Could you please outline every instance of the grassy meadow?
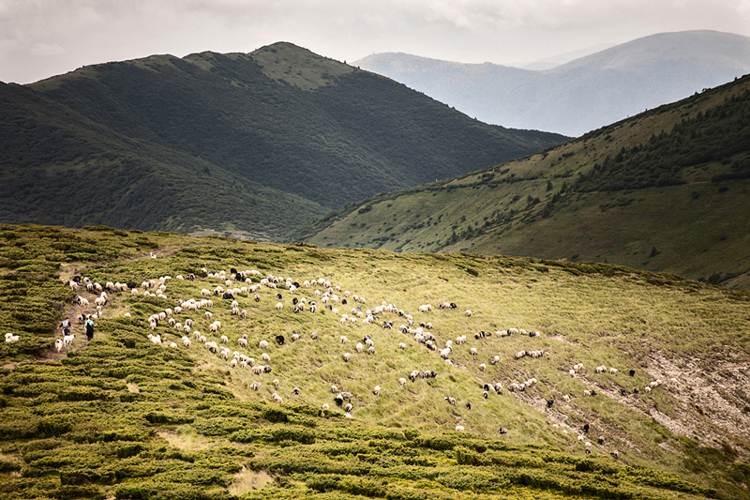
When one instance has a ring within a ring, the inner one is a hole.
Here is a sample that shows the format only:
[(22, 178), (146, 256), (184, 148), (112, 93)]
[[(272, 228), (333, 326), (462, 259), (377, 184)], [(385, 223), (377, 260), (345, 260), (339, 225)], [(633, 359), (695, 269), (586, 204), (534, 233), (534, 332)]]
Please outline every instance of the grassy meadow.
[[(465, 254), (403, 254), (371, 249), (325, 249), (306, 244), (281, 245), (214, 237), (193, 238), (172, 233), (113, 230), (102, 225), (78, 230), (47, 226), (0, 226), (0, 319), (6, 330), (20, 336), (20, 341), (0, 344), (0, 492), (4, 498), (224, 499), (297, 498), (479, 499), (488, 498), (750, 498), (748, 376), (750, 360), (750, 295), (681, 278), (611, 265)], [(213, 295), (213, 307), (175, 314), (176, 321), (195, 320), (189, 349), (179, 341), (183, 334), (162, 321), (152, 333), (146, 318), (226, 283), (205, 273), (233, 268), (303, 281), (330, 280), (338, 299), (329, 311), (314, 290), (325, 291), (321, 285), (302, 286), (293, 294), (282, 285), (235, 297), (246, 318), (231, 314), (229, 301)], [(70, 304), (77, 293), (94, 303), (95, 293), (71, 290), (64, 282), (77, 274), (99, 283), (132, 282), (140, 293), (111, 291), (91, 343), (76, 323), (74, 344), (57, 354), (53, 347), (61, 317), (95, 311)], [(396, 313), (377, 313), (373, 324), (340, 322), (341, 314), (374, 308), (384, 302), (396, 306), (434, 336), (439, 350), (452, 340), (451, 364), (398, 328), (408, 320)], [(271, 373), (253, 374), (250, 368), (233, 368), (192, 336), (197, 329), (211, 342), (226, 334), (229, 348), (270, 366)], [(166, 277), (165, 298), (144, 296), (141, 281)], [(293, 312), (293, 299), (317, 300), (317, 312)], [(352, 393), (350, 416), (333, 401), (338, 390)], [(542, 332), (540, 336), (493, 334), (511, 328)], [(366, 334), (372, 338), (375, 353), (355, 350)], [(407, 379), (413, 370), (437, 372), (434, 378)], [(544, 356), (515, 358), (520, 350), (544, 350)], [(537, 383), (522, 391), (508, 388), (534, 378)], [(485, 398), (485, 383), (503, 385)], [(568, 372), (578, 362), (585, 367), (572, 378)], [(645, 387), (659, 378), (663, 383), (647, 394)], [(438, 309), (441, 302), (456, 302), (457, 309)], [(222, 321), (219, 332), (209, 332), (210, 322)], [(161, 346), (148, 340), (150, 333), (161, 335)], [(418, 312), (423, 304), (432, 304), (432, 312)], [(245, 333), (248, 347), (236, 342)], [(380, 326), (392, 320), (393, 330)]]

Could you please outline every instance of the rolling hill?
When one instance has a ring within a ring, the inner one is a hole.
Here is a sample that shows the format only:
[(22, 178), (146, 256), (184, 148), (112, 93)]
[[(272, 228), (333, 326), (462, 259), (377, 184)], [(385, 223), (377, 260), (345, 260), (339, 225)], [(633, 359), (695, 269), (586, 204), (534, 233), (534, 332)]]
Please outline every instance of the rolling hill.
[(491, 64), (465, 64), (429, 59), (406, 54), (376, 54), (353, 63), (363, 68), (389, 77), (483, 121), (511, 127), (541, 129), (577, 136), (652, 108), (687, 97), (706, 88), (715, 87), (750, 72), (750, 38), (709, 30), (658, 34), (631, 41), (544, 71), (534, 71)]
[[(0, 226), (0, 320), (13, 341), (0, 344), (0, 491), (7, 500), (34, 498), (197, 499), (334, 498), (432, 499), (563, 498), (610, 499), (748, 499), (750, 447), (748, 294), (621, 266), (460, 254), (399, 254), (383, 250), (317, 248), (308, 244), (276, 245), (222, 237), (195, 238), (172, 233), (115, 230), (101, 225), (77, 229), (30, 225)], [(93, 313), (99, 285), (108, 291), (92, 341), (88, 341), (75, 320), (73, 344), (53, 349), (61, 318)], [(229, 359), (254, 359), (237, 366), (206, 348), (213, 342), (229, 348)], [(239, 289), (235, 299), (243, 314), (232, 314), (231, 298), (223, 299), (216, 288)], [(350, 392), (351, 410), (335, 404), (338, 391)], [(356, 342), (373, 341), (374, 353), (358, 352)], [(151, 328), (148, 317), (172, 314)], [(232, 274), (232, 268), (247, 273), (250, 283)], [(304, 298), (307, 306), (295, 314), (293, 305)], [(438, 308), (440, 302), (455, 302), (456, 308)], [(76, 278), (83, 285), (76, 291), (68, 284)]]
[(283, 240), (286, 233), (343, 204), (379, 193), (452, 176), (536, 151), (562, 140), (562, 135), (515, 130), (483, 124), (389, 79), (336, 62), (287, 43), (278, 43), (247, 54), (196, 53), (181, 59), (166, 55), (86, 67), (28, 86), (2, 85), (2, 97), (9, 112), (1, 114), (0, 125), (5, 131), (0, 148), (5, 197), (0, 208), (5, 223), (36, 222), (74, 226), (101, 224), (146, 230), (162, 229), (192, 233), (236, 234), (261, 239)]
[(606, 262), (658, 271), (669, 270), (690, 278), (731, 286), (750, 287), (750, 241), (746, 222), (750, 216), (747, 194), (750, 186), (750, 76), (614, 124), (534, 155), (456, 178), (368, 199), (352, 207), (334, 212), (297, 235), (299, 239), (330, 247), (366, 247), (422, 252), (468, 251), (486, 254), (528, 255), (540, 258)]

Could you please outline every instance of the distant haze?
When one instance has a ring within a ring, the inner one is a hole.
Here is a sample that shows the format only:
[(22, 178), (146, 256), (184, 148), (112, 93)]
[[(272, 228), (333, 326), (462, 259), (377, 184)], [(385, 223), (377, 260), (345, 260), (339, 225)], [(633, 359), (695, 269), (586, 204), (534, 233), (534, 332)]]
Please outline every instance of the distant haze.
[(576, 136), (666, 103), (672, 102), (726, 82), (750, 72), (750, 38), (708, 30), (652, 35), (610, 48), (569, 62), (559, 66), (537, 64), (525, 69), (489, 64), (466, 64), (423, 58), (407, 54), (378, 54), (354, 62), (360, 67), (383, 75), (405, 84), (484, 122), (515, 128), (544, 130)]

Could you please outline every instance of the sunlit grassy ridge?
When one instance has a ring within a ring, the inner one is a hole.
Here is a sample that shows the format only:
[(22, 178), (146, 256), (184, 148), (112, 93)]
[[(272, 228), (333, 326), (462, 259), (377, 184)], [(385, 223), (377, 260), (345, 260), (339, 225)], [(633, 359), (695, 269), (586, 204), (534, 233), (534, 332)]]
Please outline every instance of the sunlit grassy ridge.
[[(0, 344), (5, 367), (0, 375), (0, 474), (4, 474), (2, 492), (9, 498), (186, 498), (275, 498), (368, 496), (378, 498), (696, 498), (747, 498), (748, 416), (742, 405), (750, 350), (747, 319), (748, 295), (681, 279), (614, 266), (457, 254), (401, 254), (372, 250), (326, 250), (307, 245), (274, 245), (220, 238), (190, 238), (174, 234), (116, 231), (102, 227), (79, 230), (33, 226), (0, 227), (1, 292), (0, 317), (8, 330), (22, 335), (20, 342)], [(230, 315), (229, 301), (213, 296), (214, 307), (176, 315), (176, 320), (194, 319), (194, 328), (215, 341), (227, 334), (230, 348), (259, 360), (265, 351), (273, 372), (255, 376), (249, 369), (233, 368), (195, 340), (188, 350), (180, 342), (181, 334), (162, 322), (156, 330), (164, 344), (151, 344), (146, 317), (226, 283), (203, 273), (235, 267), (296, 280), (330, 279), (332, 285), (366, 298), (365, 310), (386, 301), (413, 315), (416, 323), (429, 322), (439, 348), (453, 338), (452, 366), (397, 328), (406, 318), (389, 312), (378, 315), (374, 325), (340, 323), (340, 315), (355, 305), (336, 303), (339, 315), (325, 309), (313, 286), (292, 294), (282, 287), (236, 297), (247, 318)], [(67, 357), (23, 361), (52, 347), (55, 327), (73, 294), (62, 282), (76, 272), (100, 282), (140, 282), (166, 276), (166, 299), (112, 292), (92, 343), (85, 344), (81, 330)], [(474, 339), (474, 333), (513, 327), (543, 332), (536, 338), (520, 335)], [(334, 403), (330, 385), (353, 394), (352, 420)], [(292, 297), (318, 301), (318, 312), (292, 312)], [(376, 354), (357, 353), (354, 345), (367, 334), (373, 338)], [(700, 391), (719, 385), (724, 407), (714, 406)], [(437, 377), (397, 383), (414, 370), (436, 370)], [(539, 382), (524, 392), (508, 392), (508, 385), (535, 377)], [(643, 388), (655, 378), (678, 378), (645, 395)], [(514, 359), (521, 349), (545, 350), (543, 358)], [(206, 309), (223, 324), (219, 333), (209, 333)], [(482, 397), (484, 383), (501, 382), (501, 393)], [(577, 437), (589, 423), (590, 456)], [(618, 367), (618, 375), (595, 374), (595, 366)], [(580, 361), (585, 370), (572, 379), (567, 370)], [(442, 301), (457, 302), (458, 309), (438, 310)], [(247, 349), (236, 343), (241, 334), (249, 336)], [(418, 313), (420, 304), (433, 304), (431, 313)], [(392, 331), (379, 326), (389, 319), (396, 324)], [(271, 401), (274, 391), (284, 399), (282, 405)], [(279, 333), (287, 339), (283, 346), (273, 342)], [(459, 335), (467, 335), (467, 344), (454, 344)], [(458, 399), (455, 407), (445, 402), (446, 395)], [(585, 398), (582, 391), (593, 389), (599, 394)], [(262, 339), (269, 340), (268, 350), (257, 347)], [(195, 281), (177, 279), (195, 273)]]
[(669, 270), (694, 279), (744, 288), (750, 287), (750, 241), (746, 226), (750, 180), (750, 76), (603, 128), (537, 154), (452, 179), (377, 196), (328, 215), (297, 235), (298, 239), (329, 247), (371, 247), (398, 251), (441, 252), (466, 251), (485, 254), (532, 255), (539, 258), (607, 262), (656, 271)]

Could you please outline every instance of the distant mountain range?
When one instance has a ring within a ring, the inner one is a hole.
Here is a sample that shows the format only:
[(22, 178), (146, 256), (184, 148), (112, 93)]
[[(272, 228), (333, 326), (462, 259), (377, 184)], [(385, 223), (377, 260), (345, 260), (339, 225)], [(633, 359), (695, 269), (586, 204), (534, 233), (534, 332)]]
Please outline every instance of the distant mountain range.
[(290, 43), (278, 43), (247, 54), (196, 53), (181, 59), (166, 55), (86, 67), (27, 86), (1, 84), (0, 147), (0, 222), (12, 223), (32, 222), (77, 227), (100, 224), (145, 230), (168, 230), (196, 234), (229, 234), (259, 239), (283, 240), (286, 233), (344, 204), (383, 192), (450, 177), (534, 152), (566, 139), (558, 134), (515, 130), (484, 124), (391, 80), (311, 53)]
[(525, 129), (541, 129), (576, 136), (655, 107), (681, 99), (707, 88), (712, 88), (750, 72), (750, 38), (712, 31), (689, 31), (653, 35), (622, 44), (544, 71), (535, 71), (492, 64), (466, 64), (430, 59), (399, 53), (376, 54), (352, 63), (358, 66), (401, 82), (484, 122)]
[(750, 203), (750, 75), (676, 103), (660, 107), (603, 128), (534, 155), (458, 177), (368, 199), (349, 209), (338, 210), (300, 233), (297, 238), (328, 247), (366, 247), (409, 252), (465, 252), (525, 256), (581, 262), (606, 262), (654, 271), (672, 270), (686, 277), (750, 289)]

